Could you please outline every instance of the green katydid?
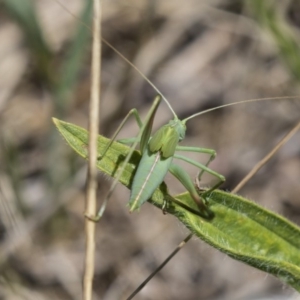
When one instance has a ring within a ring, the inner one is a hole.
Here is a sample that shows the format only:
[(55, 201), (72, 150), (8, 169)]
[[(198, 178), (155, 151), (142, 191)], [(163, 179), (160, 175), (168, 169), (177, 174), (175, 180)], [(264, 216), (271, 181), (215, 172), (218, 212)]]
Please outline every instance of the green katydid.
[[(125, 165), (120, 170), (103, 202), (101, 207), (96, 216), (86, 216), (92, 220), (98, 221), (103, 214), (109, 199), (120, 177), (134, 150), (139, 142), (142, 157), (134, 178), (129, 202), (130, 212), (139, 209), (143, 203), (147, 201), (163, 180), (169, 170), (184, 186), (189, 192), (199, 208), (199, 214), (208, 219), (213, 218), (213, 213), (208, 207), (208, 202), (209, 194), (220, 186), (225, 180), (224, 176), (210, 169), (208, 165), (216, 157), (216, 151), (212, 149), (195, 147), (177, 146), (184, 139), (186, 128), (186, 122), (193, 118), (211, 111), (239, 104), (243, 104), (268, 100), (280, 100), (284, 98), (297, 98), (293, 96), (289, 97), (276, 97), (245, 100), (226, 104), (196, 113), (183, 120), (179, 119), (168, 101), (157, 88), (143, 73), (112, 45), (102, 38), (102, 41), (111, 48), (126, 62), (141, 75), (158, 94), (153, 103), (143, 124), (136, 109), (132, 109), (123, 120), (104, 151), (99, 158), (103, 157), (129, 117), (133, 114), (140, 129), (137, 138), (132, 138), (119, 140), (119, 142), (126, 144), (132, 144), (131, 149), (123, 163)], [(200, 169), (196, 179), (197, 185), (199, 182), (203, 173), (206, 172), (220, 179), (213, 187), (203, 192), (200, 197), (191, 179), (185, 170), (172, 162), (173, 158), (177, 158), (193, 165)], [(162, 98), (167, 105), (175, 117), (168, 124), (163, 125), (151, 138), (151, 132), (155, 114)], [(175, 151), (195, 152), (208, 154), (210, 157), (205, 165), (181, 155), (175, 153)]]
[[(227, 104), (196, 113), (183, 120), (179, 120), (177, 116), (167, 100), (162, 95), (158, 95), (155, 99), (147, 115), (144, 124), (141, 119), (136, 109), (132, 109), (127, 115), (116, 131), (106, 148), (99, 158), (103, 157), (129, 117), (133, 114), (140, 129), (138, 136), (134, 138), (119, 140), (119, 142), (126, 144), (133, 143), (131, 150), (123, 163), (123, 165), (100, 209), (97, 215), (88, 217), (96, 221), (100, 219), (104, 211), (110, 196), (133, 152), (139, 142), (142, 157), (134, 177), (131, 189), (131, 194), (129, 202), (130, 212), (139, 209), (143, 203), (149, 199), (155, 190), (162, 182), (168, 170), (183, 184), (199, 207), (200, 213), (204, 218), (211, 218), (213, 214), (208, 207), (208, 202), (209, 194), (221, 185), (225, 180), (224, 176), (210, 169), (208, 165), (216, 157), (216, 151), (212, 149), (194, 147), (178, 146), (178, 143), (184, 139), (186, 128), (186, 122), (195, 117), (217, 109), (235, 105), (265, 100), (273, 99), (275, 98), (254, 99), (236, 102)], [(191, 179), (185, 170), (172, 162), (173, 158), (179, 159), (198, 167), (200, 171), (197, 176), (197, 182), (199, 182), (203, 173), (206, 172), (218, 178), (218, 182), (211, 188), (203, 192), (200, 197)], [(162, 98), (165, 101), (174, 115), (174, 119), (163, 125), (151, 138), (151, 132), (155, 114)], [(209, 159), (205, 165), (181, 155), (175, 153), (175, 151), (195, 152), (209, 154)]]
[[(149, 199), (154, 191), (163, 180), (168, 170), (183, 184), (197, 204), (203, 217), (210, 218), (214, 215), (208, 207), (207, 195), (220, 186), (225, 180), (224, 176), (208, 168), (209, 163), (216, 157), (216, 151), (212, 149), (193, 147), (178, 146), (178, 143), (182, 141), (185, 135), (187, 121), (195, 117), (211, 111), (239, 104), (245, 104), (259, 101), (272, 100), (296, 97), (278, 97), (244, 100), (226, 104), (199, 112), (181, 121), (179, 119), (168, 101), (154, 84), (131, 62), (111, 44), (102, 38), (102, 41), (115, 52), (127, 63), (160, 95), (155, 99), (143, 124), (136, 109), (132, 109), (127, 115), (113, 136), (111, 142), (107, 147), (102, 155), (104, 155), (130, 115), (134, 115), (140, 130), (138, 138), (119, 140), (119, 142), (129, 144), (133, 142), (131, 150), (124, 162), (124, 166), (128, 162), (135, 148), (139, 142), (142, 155), (142, 158), (134, 178), (129, 202), (130, 212), (139, 209), (142, 204)], [(200, 196), (186, 171), (177, 165), (171, 162), (174, 157), (187, 162), (201, 169), (197, 176), (196, 181), (198, 186), (202, 175), (205, 171), (218, 178), (219, 180), (214, 186), (206, 191)], [(162, 98), (167, 105), (175, 118), (163, 126), (151, 137), (151, 133), (154, 115)], [(180, 151), (204, 153), (211, 155), (205, 165), (204, 165), (181, 155), (174, 154), (175, 151)], [(88, 217), (96, 221), (100, 219), (103, 214), (109, 199), (124, 169), (122, 167), (119, 173), (109, 191), (97, 215)], [(161, 164), (154, 173), (150, 166), (154, 166), (159, 160)], [(156, 156), (156, 161), (154, 152), (164, 159), (161, 160)], [(145, 165), (148, 166), (148, 172), (144, 171)], [(158, 173), (163, 174), (163, 176), (154, 176)], [(150, 178), (155, 180), (155, 182), (151, 182)], [(165, 170), (159, 170), (160, 166)]]
[[(210, 157), (206, 165), (202, 165), (201, 170), (197, 176), (199, 181), (204, 171), (210, 170), (213, 175), (217, 174), (219, 182), (210, 189), (206, 191), (199, 197), (198, 192), (194, 193), (195, 189), (189, 177), (185, 171), (172, 163), (172, 158), (183, 158), (175, 155), (175, 150), (188, 151), (193, 151), (193, 147), (181, 147), (177, 145), (184, 137), (186, 128), (185, 123), (190, 119), (196, 116), (204, 113), (204, 112), (194, 115), (182, 121), (174, 114), (174, 119), (162, 127), (151, 137), (151, 130), (155, 114), (161, 100), (159, 96), (154, 102), (144, 124), (143, 125), (136, 110), (132, 110), (128, 115), (134, 114), (141, 131), (136, 139), (120, 140), (124, 143), (129, 143), (133, 141), (132, 151), (124, 161), (124, 166), (129, 159), (135, 147), (140, 141), (140, 148), (143, 155), (140, 163), (134, 178), (129, 204), (131, 212), (138, 209), (151, 195), (154, 190), (163, 179), (165, 174), (169, 170), (182, 181), (191, 194), (198, 205), (200, 210), (203, 214), (203, 216), (208, 218), (212, 216), (212, 212), (208, 208), (207, 204), (209, 197), (209, 192), (218, 187), (225, 179), (223, 176), (211, 170), (207, 167), (210, 162), (215, 156), (215, 151), (210, 149), (204, 149), (209, 151)], [(103, 213), (106, 203), (99, 212), (95, 219), (98, 219)], [(197, 153), (202, 148), (195, 148)], [(150, 180), (152, 184), (148, 190)], [(102, 155), (104, 155), (109, 146), (108, 146)], [(155, 179), (157, 182), (152, 182), (151, 179)], [(185, 161), (190, 162), (187, 158), (184, 158)], [(112, 187), (117, 183), (116, 179)], [(155, 170), (159, 173), (157, 177)], [(157, 167), (162, 167), (163, 171)], [(120, 175), (123, 170), (121, 168)], [(108, 196), (105, 201), (107, 203)], [(147, 165), (148, 170), (145, 170)], [(193, 162), (194, 165), (199, 166)], [(149, 160), (151, 164), (148, 164)], [(117, 136), (115, 135), (113, 139)]]
[[(140, 149), (142, 157), (134, 177), (131, 192), (129, 203), (130, 211), (138, 210), (142, 204), (150, 198), (154, 191), (162, 182), (169, 170), (184, 186), (189, 192), (199, 207), (200, 211), (204, 217), (209, 218), (213, 216), (212, 212), (206, 207), (206, 197), (212, 191), (225, 181), (225, 177), (207, 167), (207, 166), (216, 155), (215, 150), (205, 148), (178, 146), (178, 143), (184, 139), (186, 130), (186, 122), (196, 115), (190, 117), (180, 121), (175, 113), (171, 108), (175, 118), (167, 124), (158, 129), (155, 134), (151, 137), (152, 126), (155, 114), (161, 100), (161, 96), (157, 96), (147, 116), (144, 124), (142, 124), (140, 117), (136, 109), (131, 110), (117, 130), (112, 139), (112, 142), (119, 132), (129, 116), (133, 114), (140, 128), (140, 134), (134, 141), (140, 143)], [(189, 163), (197, 167), (201, 170), (198, 174), (199, 181), (204, 171), (209, 173), (219, 179), (217, 183), (200, 197), (191, 179), (184, 169), (172, 162), (174, 157)], [(176, 154), (175, 151), (188, 151), (209, 154), (209, 159), (205, 165), (199, 163), (184, 156)], [(126, 139), (119, 141), (123, 143), (132, 143), (133, 139)], [(110, 143), (102, 155), (105, 155), (106, 150), (110, 147)], [(103, 210), (97, 215), (101, 216)]]
[[(241, 103), (253, 102), (266, 99), (256, 99), (227, 104), (195, 114), (181, 121), (177, 116), (168, 101), (154, 85), (142, 72), (114, 47), (102, 37), (102, 41), (113, 50), (148, 82), (160, 96), (156, 98), (143, 124), (136, 109), (132, 109), (125, 118), (117, 130), (112, 139), (113, 141), (130, 115), (134, 115), (140, 128), (140, 132), (137, 138), (122, 140), (119, 142), (126, 143), (130, 143), (134, 142), (128, 156), (124, 161), (124, 166), (128, 162), (137, 144), (140, 143), (140, 149), (142, 154), (142, 158), (134, 178), (129, 202), (130, 212), (139, 209), (142, 204), (149, 199), (153, 192), (163, 180), (167, 172), (169, 171), (182, 182), (198, 205), (204, 217), (210, 218), (212, 213), (207, 206), (209, 193), (221, 185), (225, 180), (224, 176), (208, 168), (209, 163), (214, 159), (216, 152), (211, 149), (193, 147), (177, 146), (184, 139), (186, 128), (186, 122), (193, 118), (209, 111)], [(197, 167), (201, 170), (198, 174), (197, 181), (201, 179), (203, 172), (207, 172), (220, 179), (214, 186), (203, 193), (200, 197), (193, 183), (187, 173), (180, 167), (172, 162), (173, 158), (181, 159)], [(163, 126), (151, 137), (152, 126), (155, 114), (161, 100), (161, 97), (166, 103), (175, 117), (167, 124)], [(205, 165), (204, 165), (181, 155), (175, 154), (175, 151), (180, 151), (204, 153), (211, 155)], [(92, 219), (97, 220), (101, 217), (105, 209), (108, 200), (118, 181), (118, 176), (112, 186), (103, 204), (96, 217), (88, 216)], [(110, 143), (102, 155), (110, 148)], [(121, 168), (119, 178), (125, 168)]]

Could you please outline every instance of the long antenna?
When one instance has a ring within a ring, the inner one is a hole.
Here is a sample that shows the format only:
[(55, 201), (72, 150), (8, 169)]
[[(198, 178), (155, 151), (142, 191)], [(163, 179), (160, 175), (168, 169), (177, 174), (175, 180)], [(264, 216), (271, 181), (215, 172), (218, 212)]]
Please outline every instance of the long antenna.
[[(119, 51), (115, 47), (102, 37), (101, 38), (102, 42), (105, 44), (121, 57), (125, 62), (129, 65), (148, 83), (162, 98), (169, 108), (175, 118), (178, 119), (177, 115), (171, 106), (171, 105), (165, 96), (161, 92), (147, 77), (144, 73), (140, 70), (128, 59)], [(216, 107), (209, 109), (196, 113), (185, 119), (181, 122), (185, 123), (189, 120), (200, 115), (216, 110), (227, 107), (235, 105), (243, 104), (247, 103), (263, 101), (272, 100), (295, 99), (300, 97), (298, 96), (284, 96), (282, 97), (278, 97), (262, 98), (246, 100), (234, 102)], [(70, 11), (69, 11), (67, 7), (58, 0), (53, 0), (59, 5), (67, 12), (83, 25), (87, 27), (91, 31), (92, 31), (90, 27), (74, 14)]]
[(169, 102), (166, 98), (154, 84), (147, 78), (145, 74), (141, 71), (132, 63), (120, 52), (112, 45), (106, 40), (103, 38), (101, 38), (103, 43), (104, 43), (113, 50), (136, 71), (140, 74), (145, 81), (159, 94), (165, 102), (173, 114), (175, 118), (178, 118), (175, 112), (171, 106)]
[(185, 123), (189, 120), (200, 115), (202, 115), (209, 112), (223, 108), (235, 105), (244, 104), (254, 102), (264, 101), (271, 100), (278, 100), (289, 99), (293, 99), (300, 98), (300, 96), (284, 96), (280, 97), (274, 97), (262, 98), (246, 100), (234, 102), (209, 109), (196, 113), (181, 121), (184, 123)]
[[(155, 85), (149, 80), (145, 74), (141, 71), (128, 59), (111, 44), (106, 40), (102, 37), (101, 38), (102, 42), (105, 44), (115, 52), (128, 64), (148, 83), (162, 98), (165, 102), (169, 108), (175, 118), (178, 119), (177, 115), (171, 106), (171, 105), (167, 99)], [(57, 4), (61, 6), (64, 10), (74, 17), (74, 18), (91, 31), (92, 31), (90, 27), (74, 14), (70, 11), (69, 11), (67, 7), (59, 1), (58, 0), (54, 0)]]

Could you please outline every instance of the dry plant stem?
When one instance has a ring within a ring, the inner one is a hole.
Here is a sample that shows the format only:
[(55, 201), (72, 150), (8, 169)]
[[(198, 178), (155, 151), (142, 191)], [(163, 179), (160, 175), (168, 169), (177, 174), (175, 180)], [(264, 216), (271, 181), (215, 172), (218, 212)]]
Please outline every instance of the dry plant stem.
[(281, 147), (300, 129), (300, 123), (299, 121), (292, 129), (273, 149), (260, 161), (255, 165), (252, 169), (241, 181), (232, 191), (232, 193), (237, 193), (253, 176), (260, 170), (262, 166), (266, 164)]
[[(95, 215), (96, 211), (96, 195), (97, 183), (96, 178), (97, 170), (96, 166), (97, 160), (97, 141), (99, 121), (99, 109), (100, 87), (101, 57), (101, 0), (94, 0), (93, 11), (94, 16), (93, 19), (93, 41), (92, 56), (91, 79), (91, 95), (89, 115), (89, 147), (88, 149), (89, 153), (87, 181), (86, 208), (85, 215)], [(85, 220), (86, 242), (86, 247), (85, 266), (83, 286), (83, 300), (92, 300), (92, 294), (94, 270), (95, 242), (95, 229), (96, 223), (86, 218)]]
[[(300, 129), (300, 121), (292, 129), (272, 150), (272, 151), (265, 156), (262, 160), (257, 163), (247, 175), (232, 191), (232, 193), (237, 193), (255, 174), (259, 171), (262, 166), (266, 164), (283, 145)], [(138, 294), (155, 275), (174, 257), (185, 245), (193, 236), (193, 234), (189, 234), (175, 249), (162, 263), (154, 272), (143, 281), (127, 299), (128, 300), (133, 299), (134, 296)]]

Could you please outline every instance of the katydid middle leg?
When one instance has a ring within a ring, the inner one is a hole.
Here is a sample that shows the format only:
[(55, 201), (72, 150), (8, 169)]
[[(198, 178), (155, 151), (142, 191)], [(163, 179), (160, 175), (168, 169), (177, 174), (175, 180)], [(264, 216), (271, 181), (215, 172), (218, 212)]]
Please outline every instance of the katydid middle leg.
[[(196, 152), (199, 153), (205, 154), (209, 154), (209, 158), (205, 165), (199, 164), (201, 165), (200, 170), (197, 175), (196, 180), (197, 185), (198, 187), (202, 176), (205, 171), (220, 179), (220, 183), (216, 185), (218, 186), (217, 187), (222, 184), (225, 180), (224, 176), (210, 169), (206, 169), (211, 162), (216, 156), (216, 151), (212, 149), (206, 148), (192, 147), (182, 146), (178, 146), (177, 148), (176, 146), (176, 151)], [(216, 188), (215, 186), (206, 192), (208, 193), (215, 189)]]
[[(208, 154), (210, 155), (208, 160), (205, 165), (206, 166), (208, 166), (212, 160), (216, 157), (216, 151), (212, 149), (206, 148), (195, 147), (183, 146), (178, 146), (176, 147), (176, 151), (178, 151), (195, 152), (204, 154)], [(198, 174), (197, 177), (197, 178), (200, 182), (202, 176), (205, 171), (204, 169), (201, 169)]]

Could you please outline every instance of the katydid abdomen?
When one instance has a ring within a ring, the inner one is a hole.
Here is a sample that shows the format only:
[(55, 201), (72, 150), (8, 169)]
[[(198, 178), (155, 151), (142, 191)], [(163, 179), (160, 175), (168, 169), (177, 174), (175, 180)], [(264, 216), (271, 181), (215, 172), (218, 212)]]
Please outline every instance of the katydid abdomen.
[(151, 197), (155, 190), (163, 181), (173, 160), (173, 155), (167, 158), (163, 158), (160, 151), (158, 151), (153, 153), (149, 151), (149, 145), (146, 150), (143, 154), (137, 170), (134, 177), (132, 186), (131, 191), (130, 202), (129, 200), (130, 211), (133, 211), (139, 208), (145, 202)]

